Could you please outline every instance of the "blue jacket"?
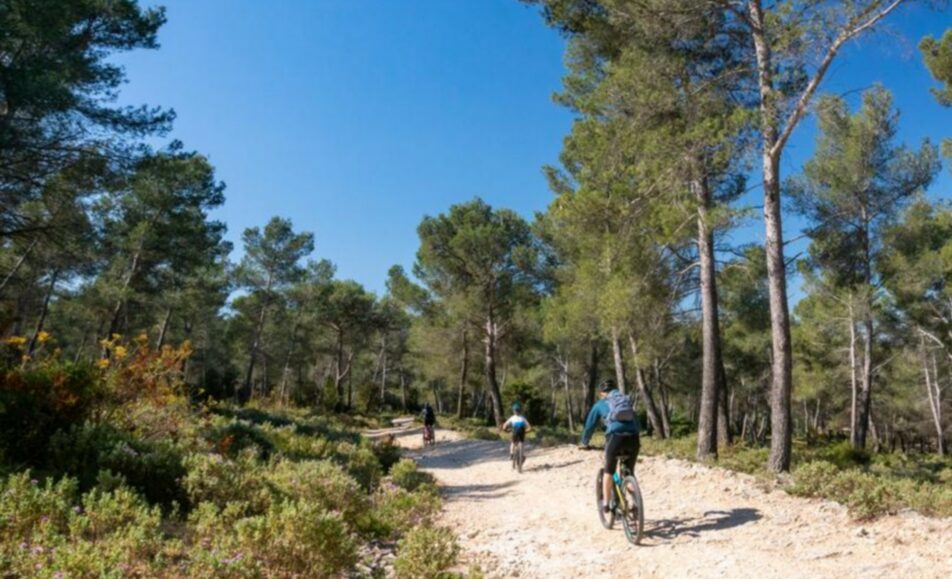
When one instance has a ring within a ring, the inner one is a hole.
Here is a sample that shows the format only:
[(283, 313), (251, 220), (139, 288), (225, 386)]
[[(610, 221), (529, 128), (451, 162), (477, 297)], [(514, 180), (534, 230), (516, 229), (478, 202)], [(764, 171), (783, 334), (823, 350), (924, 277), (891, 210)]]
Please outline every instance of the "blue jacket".
[(605, 424), (605, 434), (626, 433), (639, 433), (640, 429), (637, 417), (634, 421), (628, 422), (618, 422), (606, 423), (610, 408), (607, 399), (602, 399), (593, 405), (587, 417), (581, 439), (583, 446), (588, 444), (598, 423), (601, 422)]

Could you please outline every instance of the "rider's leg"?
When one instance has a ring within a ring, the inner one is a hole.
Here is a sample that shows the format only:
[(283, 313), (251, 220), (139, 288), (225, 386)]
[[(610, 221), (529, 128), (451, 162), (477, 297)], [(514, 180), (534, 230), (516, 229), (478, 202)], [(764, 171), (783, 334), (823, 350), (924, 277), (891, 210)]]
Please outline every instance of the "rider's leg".
[(606, 471), (603, 477), (603, 507), (606, 511), (609, 510), (607, 506), (612, 504), (615, 499), (613, 495), (614, 493), (612, 475)]

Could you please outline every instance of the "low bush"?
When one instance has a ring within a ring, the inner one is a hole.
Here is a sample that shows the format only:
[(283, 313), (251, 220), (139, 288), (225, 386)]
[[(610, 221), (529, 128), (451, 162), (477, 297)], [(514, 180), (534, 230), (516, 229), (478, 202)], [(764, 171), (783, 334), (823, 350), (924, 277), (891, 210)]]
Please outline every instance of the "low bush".
[(197, 453), (189, 456), (185, 461), (187, 472), (182, 482), (191, 504), (210, 503), (222, 508), (229, 504), (244, 504), (246, 514), (259, 514), (265, 512), (271, 503), (271, 494), (260, 471), (254, 452), (249, 450), (240, 454), (233, 459), (214, 453)]
[(68, 479), (40, 484), (24, 473), (7, 478), (0, 493), (0, 575), (23, 577), (154, 577), (168, 562), (162, 554), (176, 549), (178, 544), (163, 539), (161, 511), (156, 507), (150, 507), (131, 489), (124, 487), (109, 492), (94, 490), (80, 497), (76, 480)]
[(308, 501), (321, 506), (326, 510), (339, 513), (349, 525), (355, 526), (362, 522), (369, 505), (369, 498), (354, 478), (338, 465), (329, 461), (308, 461), (296, 462), (285, 460), (278, 460), (268, 467), (264, 476), (273, 491), (283, 497)]
[(167, 442), (145, 442), (108, 426), (83, 425), (53, 436), (49, 444), (49, 468), (54, 474), (74, 476), (78, 479), (81, 489), (86, 490), (93, 488), (98, 482), (101, 472), (108, 471), (123, 478), (128, 485), (140, 492), (152, 503), (171, 509), (174, 504), (186, 505), (187, 496), (181, 482), (186, 473), (183, 454), (176, 446)]
[(415, 492), (410, 492), (402, 488), (391, 485), (385, 485), (373, 495), (373, 513), (376, 535), (386, 538), (396, 538), (418, 526), (431, 524), (440, 509), (440, 501), (436, 492), (432, 491), (432, 487), (424, 487)]
[(399, 487), (411, 492), (423, 485), (432, 485), (434, 481), (433, 477), (429, 474), (419, 470), (416, 462), (410, 459), (401, 459), (391, 470), (391, 476), (393, 483)]
[(376, 488), (383, 474), (383, 470), (375, 454), (368, 444), (354, 444), (345, 442), (337, 445), (336, 459), (361, 486), (365, 490), (369, 491)]
[(435, 527), (417, 527), (406, 535), (399, 543), (397, 551), (397, 557), (394, 562), (394, 571), (398, 579), (440, 579), (453, 576), (448, 571), (456, 564), (459, 551), (459, 547), (454, 536), (448, 529)]
[(270, 577), (332, 577), (352, 568), (357, 561), (357, 543), (340, 514), (327, 511), (323, 506), (309, 501), (279, 501), (265, 514), (240, 520), (235, 527), (234, 533), (227, 533), (224, 542), (232, 552), (251, 558)]
[(85, 422), (91, 415), (105, 393), (97, 378), (96, 368), (88, 364), (57, 363), (22, 369), (18, 368), (0, 369), (0, 453), (6, 461), (37, 467), (45, 457), (50, 438), (58, 431), (65, 430)]
[(943, 516), (952, 516), (952, 489), (942, 485), (891, 478), (864, 471), (858, 468), (841, 469), (831, 462), (815, 461), (800, 466), (793, 472), (793, 481), (788, 487), (789, 492), (796, 495), (831, 499), (847, 506), (855, 518), (864, 519), (896, 512), (904, 508), (911, 508), (928, 515)]

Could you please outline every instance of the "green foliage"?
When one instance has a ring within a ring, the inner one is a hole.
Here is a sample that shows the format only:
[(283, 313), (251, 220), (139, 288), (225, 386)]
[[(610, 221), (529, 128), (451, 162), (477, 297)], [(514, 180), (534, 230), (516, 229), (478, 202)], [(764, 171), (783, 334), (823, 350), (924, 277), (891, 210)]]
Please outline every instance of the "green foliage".
[(37, 465), (45, 456), (50, 439), (55, 433), (81, 424), (90, 417), (98, 401), (104, 394), (92, 365), (64, 363), (24, 369), (0, 369), (0, 456), (13, 463), (24, 463)]
[(947, 30), (940, 40), (929, 36), (923, 39), (919, 46), (924, 58), (925, 62), (933, 77), (943, 85), (940, 89), (931, 89), (937, 100), (945, 106), (952, 106), (952, 31)]
[(80, 497), (75, 480), (63, 479), (55, 484), (48, 480), (43, 486), (30, 479), (29, 472), (9, 477), (0, 488), (0, 571), (4, 575), (41, 577), (81, 576), (86, 577), (154, 576), (165, 564), (163, 552), (167, 546), (161, 528), (161, 513), (157, 507), (150, 507), (135, 493), (124, 487), (109, 491), (93, 490)]
[(271, 503), (272, 495), (259, 471), (260, 467), (254, 453), (245, 451), (233, 459), (214, 453), (195, 453), (186, 458), (187, 473), (182, 481), (191, 505), (213, 504), (222, 509), (229, 505), (243, 505), (243, 513), (263, 513)]
[(280, 460), (267, 467), (265, 478), (268, 484), (278, 496), (307, 501), (320, 506), (330, 512), (337, 512), (348, 525), (357, 525), (368, 510), (368, 496), (355, 480), (341, 467), (331, 461), (299, 461)]
[(434, 480), (430, 474), (419, 470), (415, 461), (408, 459), (402, 459), (392, 468), (390, 474), (393, 484), (407, 491), (412, 492), (425, 485), (434, 485)]
[(523, 414), (533, 426), (546, 424), (551, 409), (548, 401), (536, 386), (520, 382), (512, 382), (506, 384), (502, 391), (503, 397), (505, 401), (504, 406), (510, 410), (513, 403), (518, 402), (522, 403)]
[(433, 527), (418, 527), (406, 535), (400, 542), (398, 548), (398, 555), (394, 563), (394, 568), (396, 575), (399, 579), (440, 579), (450, 577), (449, 570), (456, 563), (459, 551), (459, 547), (454, 536), (448, 529)]
[(51, 439), (49, 450), (49, 466), (58, 474), (76, 477), (82, 489), (91, 489), (100, 481), (101, 473), (105, 471), (119, 477), (132, 488), (142, 493), (149, 502), (170, 509), (176, 504), (184, 506), (186, 502), (186, 494), (181, 482), (186, 473), (183, 454), (180, 449), (167, 441), (151, 442), (136, 439), (109, 426), (97, 426), (87, 425), (74, 428), (67, 432), (60, 432)]
[(266, 514), (241, 520), (236, 524), (235, 535), (223, 541), (236, 552), (252, 558), (262, 570), (267, 569), (269, 573), (287, 576), (311, 576), (316, 577), (333, 576), (351, 568), (357, 561), (356, 542), (340, 514), (329, 512), (323, 506), (302, 500), (298, 501), (284, 501), (274, 504)]
[(373, 521), (378, 535), (387, 538), (398, 538), (412, 529), (420, 526), (431, 525), (440, 511), (440, 500), (434, 488), (428, 485), (421, 486), (417, 491), (412, 492), (391, 484), (384, 484), (373, 496)]

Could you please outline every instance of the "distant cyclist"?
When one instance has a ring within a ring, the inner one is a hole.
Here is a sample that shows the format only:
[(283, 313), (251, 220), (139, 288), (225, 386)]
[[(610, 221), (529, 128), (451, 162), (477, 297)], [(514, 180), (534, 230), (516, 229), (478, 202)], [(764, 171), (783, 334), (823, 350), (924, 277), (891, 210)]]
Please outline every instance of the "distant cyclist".
[(604, 474), (603, 479), (603, 510), (607, 512), (611, 510), (610, 497), (612, 497), (612, 475), (616, 467), (617, 457), (626, 456), (625, 464), (633, 471), (640, 448), (639, 425), (630, 398), (617, 389), (613, 380), (607, 378), (599, 387), (599, 400), (592, 408), (587, 418), (581, 438), (581, 446), (587, 448), (599, 420), (603, 423), (606, 433)]
[(524, 443), (526, 433), (530, 430), (531, 426), (523, 414), (522, 406), (520, 402), (515, 402), (512, 406), (513, 415), (501, 426), (502, 430), (507, 431), (511, 430), (510, 460), (515, 452), (515, 447), (516, 443)]
[(433, 408), (428, 401), (424, 403), (422, 414), (424, 426), (424, 438), (425, 442), (430, 441), (435, 441), (434, 427), (436, 422), (436, 416)]

